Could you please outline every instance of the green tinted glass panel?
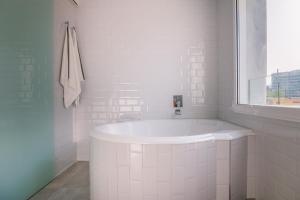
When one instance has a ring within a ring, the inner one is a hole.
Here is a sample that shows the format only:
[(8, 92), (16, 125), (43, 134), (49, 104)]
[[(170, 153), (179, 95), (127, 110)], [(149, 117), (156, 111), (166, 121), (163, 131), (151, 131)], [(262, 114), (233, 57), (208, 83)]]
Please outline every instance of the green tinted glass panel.
[(53, 178), (54, 143), (53, 132), (53, 124), (52, 51), (52, 22), (53, 4), (52, 0), (0, 0), (0, 200), (21, 200), (26, 199), (43, 187)]

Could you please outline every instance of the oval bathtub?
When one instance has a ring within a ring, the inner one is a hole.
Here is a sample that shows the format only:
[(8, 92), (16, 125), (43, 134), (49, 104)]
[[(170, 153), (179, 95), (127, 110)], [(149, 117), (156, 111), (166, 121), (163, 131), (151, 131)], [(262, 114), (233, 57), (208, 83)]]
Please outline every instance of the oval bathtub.
[[(91, 134), (90, 176), (91, 182), (91, 200), (112, 200), (116, 199), (137, 200), (147, 199), (148, 200), (169, 200), (174, 199), (191, 200), (195, 199), (208, 200), (216, 200), (229, 195), (229, 184), (230, 186), (229, 170), (224, 172), (224, 168), (232, 167), (229, 162), (233, 154), (239, 162), (235, 162), (237, 166), (245, 166), (247, 152), (247, 136), (252, 135), (252, 131), (232, 124), (217, 120), (189, 119), (182, 119), (178, 120), (151, 120), (119, 123), (100, 126), (95, 128)], [(239, 183), (234, 195), (241, 199), (246, 198), (244, 189), (240, 189), (242, 184), (246, 184), (240, 173), (241, 179), (235, 178)], [(224, 166), (218, 167), (218, 160), (221, 160), (220, 164), (224, 165), (224, 161), (228, 161), (228, 166)], [(235, 145), (234, 149), (238, 149), (238, 153), (234, 154), (228, 149), (233, 149), (232, 145)], [(237, 171), (246, 173), (246, 167)], [(228, 181), (223, 179), (227, 177)], [(228, 191), (225, 189), (228, 185)]]

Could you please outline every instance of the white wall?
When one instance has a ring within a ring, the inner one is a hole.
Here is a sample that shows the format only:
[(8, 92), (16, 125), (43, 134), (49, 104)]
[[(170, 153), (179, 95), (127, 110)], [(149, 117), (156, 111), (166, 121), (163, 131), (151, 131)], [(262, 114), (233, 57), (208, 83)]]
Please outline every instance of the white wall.
[(73, 138), (73, 114), (72, 110), (66, 110), (63, 106), (63, 90), (59, 83), (60, 70), (61, 64), (61, 60), (62, 48), (66, 26), (65, 25), (65, 21), (70, 21), (73, 26), (76, 22), (76, 7), (72, 4), (71, 0), (54, 0), (54, 31), (53, 35), (54, 45), (54, 86), (54, 127), (55, 161), (55, 173), (57, 174), (61, 172), (69, 166), (76, 161), (76, 144)]
[[(257, 183), (250, 179), (248, 194), (255, 197), (259, 200), (290, 199), (295, 200), (300, 198), (300, 124), (257, 117), (234, 113), (231, 108), (232, 103), (234, 100), (235, 81), (234, 46), (234, 22), (233, 17), (234, 13), (233, 6), (233, 0), (218, 0), (219, 28), (219, 105), (219, 118), (253, 129), (257, 133), (256, 142), (256, 160), (249, 173), (253, 173), (257, 178)], [(256, 183), (256, 187), (252, 185)]]
[(86, 82), (81, 104), (76, 113), (76, 137), (78, 144), (77, 159), (82, 160), (88, 160), (89, 140), (89, 132), (95, 125), (115, 121), (156, 118), (172, 118), (174, 111), (172, 107), (172, 96), (178, 94), (184, 94), (184, 102), (183, 117), (191, 117), (214, 118), (217, 114), (217, 79), (216, 0), (125, 0), (91, 0), (82, 1), (79, 8), (78, 21), (80, 44), (87, 81)]

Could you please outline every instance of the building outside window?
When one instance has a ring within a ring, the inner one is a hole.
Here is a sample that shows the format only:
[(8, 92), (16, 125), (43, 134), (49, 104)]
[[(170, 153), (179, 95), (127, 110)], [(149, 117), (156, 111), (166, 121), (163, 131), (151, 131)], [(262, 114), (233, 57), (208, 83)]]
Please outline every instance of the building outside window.
[(237, 22), (238, 44), (238, 104), (265, 105), (300, 106), (300, 28), (299, 24), (300, 14), (300, 0), (237, 0)]

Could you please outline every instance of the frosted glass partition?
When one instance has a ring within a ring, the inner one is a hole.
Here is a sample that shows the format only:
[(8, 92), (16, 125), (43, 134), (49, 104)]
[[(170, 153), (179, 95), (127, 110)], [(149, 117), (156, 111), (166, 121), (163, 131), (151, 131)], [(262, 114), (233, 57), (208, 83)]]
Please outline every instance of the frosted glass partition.
[(53, 178), (54, 143), (53, 130), (52, 57), (52, 18), (53, 0), (1, 0), (0, 3), (0, 200), (21, 200), (26, 199), (43, 187)]

